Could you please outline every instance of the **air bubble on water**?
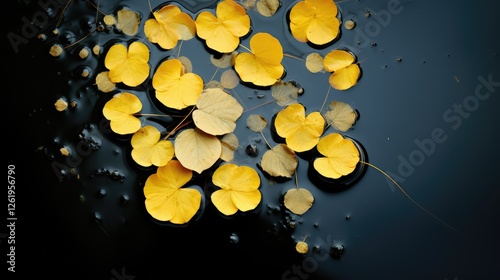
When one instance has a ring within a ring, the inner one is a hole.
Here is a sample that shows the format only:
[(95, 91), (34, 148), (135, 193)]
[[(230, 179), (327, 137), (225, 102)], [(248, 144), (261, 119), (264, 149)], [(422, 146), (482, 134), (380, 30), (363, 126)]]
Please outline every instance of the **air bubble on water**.
[(352, 217), (350, 215), (346, 215), (345, 218), (347, 220), (348, 220)]
[(229, 237), (229, 241), (231, 244), (235, 244), (239, 243), (239, 236), (235, 233), (231, 233)]
[(319, 223), (315, 222), (317, 223), (313, 223), (315, 224), (313, 225), (315, 228), (319, 228)]
[(95, 221), (99, 223), (103, 222), (102, 221), (102, 217), (100, 213), (96, 212), (95, 212), (93, 216)]
[(124, 194), (120, 196), (119, 202), (121, 206), (127, 206), (130, 202), (130, 197), (126, 194)]
[(316, 253), (322, 252), (321, 251), (321, 247), (319, 245), (315, 245), (313, 248), (313, 252)]
[(344, 253), (345, 253), (345, 249), (343, 245), (339, 244), (335, 245), (332, 245), (330, 249), (330, 253), (331, 257), (337, 259), (341, 258)]
[(402, 62), (402, 58), (401, 57), (397, 57), (399, 58), (396, 58), (397, 63), (398, 62)]
[(119, 181), (117, 180), (121, 180), (125, 177), (117, 170), (115, 170), (110, 174), (111, 178), (111, 179)]
[(106, 196), (107, 194), (107, 193), (106, 189), (102, 189), (102, 188), (98, 190), (96, 195), (98, 196), (96, 197), (102, 198)]
[(115, 156), (120, 154), (120, 150), (116, 148), (117, 149), (113, 149), (112, 153), (114, 154), (112, 155), (116, 155)]

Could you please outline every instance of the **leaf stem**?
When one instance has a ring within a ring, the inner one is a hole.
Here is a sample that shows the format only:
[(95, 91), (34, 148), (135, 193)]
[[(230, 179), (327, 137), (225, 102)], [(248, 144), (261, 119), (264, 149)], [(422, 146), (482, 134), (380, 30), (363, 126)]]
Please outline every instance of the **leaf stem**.
[(301, 58), (290, 54), (284, 53), (283, 52), (283, 56), (295, 59), (302, 61), (303, 61), (305, 60)]
[(164, 117), (170, 117), (170, 115), (160, 114), (153, 114), (143, 113), (140, 113), (136, 114), (133, 115), (137, 116), (149, 116)]
[(181, 126), (186, 119), (190, 116), (196, 107), (194, 106), (193, 106), (189, 113), (178, 123), (174, 129), (167, 134), (164, 139), (166, 140), (167, 139), (180, 127), (181, 127)]
[(252, 53), (252, 51), (248, 48), (245, 46), (241, 44), (238, 45), (243, 48), (249, 52)]
[(269, 149), (272, 149), (272, 146), (270, 145), (262, 131), (260, 131), (260, 133), (263, 138)]
[(267, 101), (261, 104), (260, 104), (248, 109), (243, 112), (244, 113), (246, 112), (257, 108), (271, 103), (275, 101), (275, 99), (274, 99)]
[(328, 98), (329, 94), (331, 90), (331, 86), (330, 85), (325, 96), (324, 100), (320, 109), (319, 112), (323, 112), (322, 111), (325, 105)]
[(454, 231), (458, 233), (458, 230), (457, 230), (436, 216), (422, 206), (413, 199), (396, 181), (384, 171), (372, 164), (367, 162), (361, 161), (359, 162), (361, 163), (371, 167), (375, 169), (381, 173), (394, 183), (398, 188), (408, 199), (422, 210), (437, 220), (441, 223)]

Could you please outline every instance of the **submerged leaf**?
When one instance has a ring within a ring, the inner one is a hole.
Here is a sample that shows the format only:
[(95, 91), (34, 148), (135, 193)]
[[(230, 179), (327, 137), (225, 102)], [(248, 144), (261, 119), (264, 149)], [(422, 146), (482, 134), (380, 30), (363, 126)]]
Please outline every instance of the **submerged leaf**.
[(122, 8), (117, 12), (116, 27), (120, 30), (125, 34), (131, 36), (137, 34), (140, 21), (140, 14), (127, 8)]
[(200, 173), (209, 168), (220, 158), (222, 150), (220, 140), (215, 136), (206, 133), (198, 129), (185, 129), (176, 136), (175, 143), (175, 156), (185, 167)]
[(205, 40), (208, 47), (220, 53), (229, 53), (235, 50), (240, 42), (240, 37), (242, 37), (249, 33), (250, 29), (250, 18), (247, 14), (245, 8), (233, 0), (224, 0), (219, 2), (216, 8), (216, 15), (215, 15), (208, 11), (202, 11), (197, 17), (195, 21), (197, 35), (201, 38)]
[(221, 76), (220, 81), (222, 86), (227, 89), (233, 89), (238, 85), (240, 81), (238, 76), (236, 72), (234, 70), (230, 69), (229, 69), (225, 71), (221, 74)]
[(278, 9), (281, 5), (281, 2), (278, 0), (259, 0), (256, 4), (256, 8), (259, 13), (260, 14), (267, 17), (270, 17), (275, 14)]
[(246, 124), (248, 128), (255, 132), (260, 132), (264, 130), (268, 123), (264, 116), (260, 114), (252, 114), (247, 117)]
[(272, 95), (276, 100), (278, 105), (282, 107), (292, 104), (299, 102), (297, 101), (299, 93), (299, 88), (297, 88), (294, 84), (290, 82), (278, 81), (278, 82), (271, 86), (271, 91)]
[(196, 27), (193, 19), (186, 13), (181, 11), (181, 10), (177, 5), (169, 4), (164, 6), (159, 10), (153, 13), (154, 18), (147, 20), (144, 25), (144, 31), (146, 36), (150, 42), (158, 44), (161, 48), (169, 50), (174, 48), (177, 44), (179, 40), (190, 40), (196, 35)]
[(142, 166), (147, 167), (152, 166), (150, 165), (161, 166), (166, 165), (174, 156), (174, 147), (172, 141), (160, 140), (161, 134), (157, 128), (153, 126), (145, 126), (135, 132), (131, 139), (132, 150), (131, 155), (135, 162)]
[(360, 159), (359, 151), (352, 140), (344, 138), (340, 133), (332, 133), (322, 138), (317, 145), (318, 152), (324, 156), (316, 158), (313, 163), (314, 168), (323, 176), (328, 178), (337, 179), (354, 171)]
[(277, 134), (286, 140), (286, 144), (295, 152), (303, 152), (312, 149), (318, 142), (320, 137), (324, 131), (325, 120), (319, 112), (313, 112), (306, 116), (304, 106), (298, 103), (296, 104), (291, 104), (277, 114), (275, 120), (275, 126)]
[(198, 128), (211, 135), (222, 135), (228, 133), (233, 132), (236, 127), (235, 121), (240, 117), (243, 111), (243, 107), (238, 102), (235, 98), (218, 88), (214, 88), (210, 89), (205, 89), (197, 101), (196, 104), (197, 109), (192, 113), (193, 121)]
[(361, 74), (361, 71), (358, 64), (354, 62), (357, 60), (354, 55), (347, 51), (343, 50), (333, 50), (326, 55), (323, 61), (325, 70), (332, 73), (329, 78), (329, 82), (332, 87), (339, 90), (346, 90), (357, 84)]
[(310, 209), (314, 202), (314, 198), (310, 191), (304, 188), (295, 188), (287, 191), (284, 196), (284, 204), (286, 208), (295, 214), (300, 215), (304, 214), (308, 210)]
[(136, 95), (126, 92), (116, 94), (104, 105), (103, 112), (104, 117), (110, 121), (110, 127), (115, 133), (124, 135), (125, 134), (135, 133), (137, 131), (141, 128), (141, 121), (136, 117), (132, 114), (138, 113), (142, 108), (142, 104), (139, 98)]
[(284, 56), (281, 44), (278, 39), (267, 33), (261, 32), (254, 34), (250, 40), (250, 48), (253, 53), (239, 53), (236, 57), (234, 66), (242, 81), (252, 83), (258, 86), (270, 86), (277, 82), (283, 75), (285, 70), (281, 62)]
[(343, 102), (337, 101), (333, 101), (329, 104), (330, 110), (325, 113), (325, 117), (327, 121), (327, 123), (337, 130), (344, 132), (348, 130), (355, 124), (357, 117), (356, 111), (348, 104)]
[(181, 188), (191, 180), (192, 176), (192, 171), (183, 167), (177, 160), (171, 160), (164, 166), (159, 167), (155, 174), (150, 175), (146, 181), (143, 191), (145, 196), (145, 205), (148, 212), (152, 217), (160, 221), (169, 221), (175, 224), (184, 224), (190, 221), (198, 211), (201, 206), (202, 195), (198, 190), (191, 188)]
[(215, 171), (212, 177), (213, 184), (221, 188), (212, 193), (211, 199), (216, 208), (224, 215), (233, 215), (239, 210), (243, 212), (249, 211), (255, 209), (261, 201), (262, 195), (259, 190), (260, 184), (260, 178), (257, 172), (252, 168), (245, 166), (240, 166), (230, 163), (219, 166)]
[(282, 177), (291, 178), (297, 168), (298, 164), (298, 160), (293, 150), (284, 144), (279, 144), (270, 150), (266, 151), (262, 157), (261, 163), (262, 169), (270, 175), (276, 177)]

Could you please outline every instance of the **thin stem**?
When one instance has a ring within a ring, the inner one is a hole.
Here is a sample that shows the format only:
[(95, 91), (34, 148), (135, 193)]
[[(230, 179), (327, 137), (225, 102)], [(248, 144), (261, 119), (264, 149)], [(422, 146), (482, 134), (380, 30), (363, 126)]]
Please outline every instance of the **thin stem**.
[(260, 131), (260, 133), (263, 138), (269, 149), (272, 149), (271, 145), (269, 143), (264, 135), (262, 131)]
[(167, 134), (164, 139), (168, 139), (183, 123), (192, 113), (196, 107), (194, 106), (193, 106), (189, 113), (186, 115), (176, 127), (174, 127), (174, 129)]
[(319, 112), (323, 112), (322, 111), (325, 105), (329, 95), (331, 88), (332, 87), (329, 87), (327, 92), (326, 94), (320, 110), (319, 111)]
[(275, 101), (275, 99), (270, 100), (268, 101), (253, 107), (248, 109), (244, 111), (244, 113), (246, 112), (257, 108), (271, 103)]
[(250, 49), (245, 46), (241, 44), (238, 45), (243, 48), (249, 52), (252, 52)]
[(97, 14), (100, 13), (104, 15), (107, 15), (104, 12), (99, 9), (100, 1), (97, 2), (97, 6), (92, 3), (92, 1), (86, 1), (90, 4), (96, 9), (96, 17), (97, 19)]
[(61, 12), (58, 17), (57, 24), (56, 22), (56, 27), (58, 27), (62, 20), (64, 13), (72, 0), (68, 0), (65, 5), (61, 11)]
[(301, 58), (290, 54), (284, 53), (283, 56), (295, 59), (302, 61), (303, 61), (305, 60)]
[(375, 169), (381, 173), (394, 183), (399, 189), (408, 199), (422, 210), (424, 211), (443, 224), (451, 229), (456, 232), (458, 232), (458, 230), (457, 230), (433, 214), (418, 203), (399, 185), (396, 181), (385, 172), (379, 168), (374, 165), (367, 162), (361, 161), (360, 162), (360, 163), (367, 165)]
[(295, 176), (295, 183), (297, 190), (299, 185), (298, 182), (298, 174), (296, 171)]
[(163, 117), (170, 117), (170, 115), (160, 114), (152, 114), (144, 113), (140, 113), (138, 114), (134, 114), (134, 116), (148, 116)]
[(79, 43), (89, 36), (96, 31), (96, 29), (90, 32), (86, 35), (73, 43), (64, 47), (64, 49), (70, 48), (71, 47)]

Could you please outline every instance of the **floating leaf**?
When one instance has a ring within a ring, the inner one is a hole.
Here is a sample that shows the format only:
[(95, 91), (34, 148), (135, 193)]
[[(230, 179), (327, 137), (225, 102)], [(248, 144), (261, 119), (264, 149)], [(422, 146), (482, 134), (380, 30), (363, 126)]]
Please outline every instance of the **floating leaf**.
[(141, 128), (141, 121), (136, 117), (132, 114), (138, 113), (142, 108), (142, 104), (139, 98), (136, 95), (126, 92), (115, 94), (110, 100), (105, 103), (103, 110), (103, 114), (106, 119), (110, 120), (110, 127), (115, 133), (124, 135), (125, 134), (135, 133), (137, 131)]
[(282, 107), (284, 107), (291, 104), (297, 103), (297, 99), (299, 94), (299, 88), (297, 88), (294, 84), (290, 82), (279, 81), (272, 85), (271, 87), (271, 91), (272, 95), (276, 100), (278, 105)]
[(312, 149), (318, 142), (324, 130), (325, 121), (322, 115), (318, 112), (313, 112), (306, 116), (305, 113), (305, 109), (303, 105), (296, 103), (298, 104), (291, 104), (277, 114), (275, 120), (275, 126), (277, 134), (286, 140), (286, 144), (295, 152), (303, 152)]
[(219, 58), (216, 58), (213, 54), (210, 56), (210, 60), (213, 65), (219, 68), (226, 68), (231, 67), (234, 65), (234, 61), (236, 56), (238, 53), (237, 51), (234, 51), (230, 53), (226, 53), (222, 54)]
[(229, 53), (234, 51), (238, 46), (240, 42), (240, 37), (242, 37), (249, 33), (250, 29), (250, 18), (247, 14), (245, 8), (233, 0), (223, 0), (216, 6), (216, 16), (208, 11), (202, 11), (197, 17), (195, 21), (197, 35), (201, 38), (205, 40), (208, 47), (220, 53)]
[(172, 142), (167, 140), (160, 140), (161, 134), (157, 128), (153, 126), (145, 126), (135, 132), (131, 139), (132, 150), (131, 155), (135, 162), (142, 166), (147, 167), (152, 166), (150, 165), (161, 166), (166, 165), (174, 156), (174, 147)]
[(279, 144), (270, 150), (267, 150), (262, 157), (261, 163), (262, 169), (272, 176), (277, 177), (282, 177), (291, 178), (291, 177), (297, 168), (298, 164), (298, 160), (293, 150), (284, 144)]
[(234, 153), (239, 146), (239, 142), (237, 136), (233, 133), (229, 133), (224, 135), (221, 139), (222, 150), (220, 158), (224, 161), (228, 162), (233, 160), (234, 157)]
[(256, 4), (256, 8), (259, 13), (260, 14), (267, 17), (270, 17), (275, 14), (278, 9), (281, 5), (281, 2), (278, 0), (259, 0)]
[(143, 191), (145, 196), (145, 205), (148, 212), (152, 217), (160, 221), (169, 221), (175, 224), (184, 224), (190, 221), (198, 211), (201, 206), (202, 195), (198, 190), (191, 188), (181, 188), (191, 180), (192, 176), (192, 171), (184, 167), (176, 160), (172, 160), (165, 165), (158, 168), (157, 172), (149, 176), (145, 183)]
[(116, 84), (112, 82), (109, 78), (109, 71), (103, 71), (96, 75), (96, 83), (98, 90), (100, 90), (102, 92), (109, 92), (113, 91), (116, 87)]
[(356, 111), (348, 104), (343, 102), (337, 101), (333, 101), (329, 104), (330, 110), (325, 113), (325, 117), (328, 124), (332, 125), (334, 129), (344, 132), (348, 130), (355, 124), (357, 117)]
[(137, 34), (140, 20), (140, 14), (127, 8), (121, 8), (117, 13), (116, 27), (120, 30), (125, 34), (131, 36)]
[(228, 133), (233, 132), (236, 127), (235, 121), (240, 117), (243, 111), (243, 107), (238, 102), (235, 98), (218, 88), (205, 89), (195, 104), (197, 108), (192, 114), (193, 121), (198, 128), (211, 135), (222, 135)]
[(185, 73), (182, 62), (178, 59), (169, 59), (162, 62), (153, 75), (152, 83), (153, 87), (156, 91), (156, 97), (161, 103), (168, 107), (180, 110), (196, 104), (196, 102), (203, 91), (203, 81), (201, 77), (194, 73)]
[(240, 81), (238, 75), (234, 70), (230, 69), (224, 71), (221, 75), (220, 81), (222, 86), (227, 89), (233, 89), (238, 85)]
[(359, 152), (357, 148), (350, 139), (345, 139), (340, 133), (332, 133), (322, 138), (317, 145), (318, 152), (324, 156), (315, 159), (313, 163), (314, 168), (323, 176), (328, 178), (337, 179), (354, 171), (360, 159)]
[(258, 132), (260, 132), (264, 130), (268, 123), (264, 116), (260, 114), (252, 114), (248, 116), (246, 122), (247, 127), (253, 131)]
[(153, 13), (154, 18), (147, 20), (144, 25), (144, 31), (146, 36), (150, 42), (158, 44), (161, 48), (169, 50), (174, 48), (177, 44), (179, 40), (184, 40), (186, 41), (192, 39), (196, 33), (196, 26), (193, 19), (186, 13), (181, 11), (181, 10), (177, 5), (169, 4), (164, 6), (159, 10)]
[(115, 44), (109, 49), (104, 62), (105, 66), (109, 71), (108, 75), (111, 82), (116, 83), (122, 82), (126, 85), (131, 87), (138, 86), (148, 78), (150, 69), (148, 62), (150, 54), (148, 47), (143, 43), (135, 40), (128, 48), (122, 44)]
[(63, 111), (67, 109), (68, 105), (68, 103), (63, 98), (59, 98), (54, 104), (55, 107), (57, 111)]
[(103, 20), (104, 24), (108, 25), (109, 26), (115, 25), (117, 21), (117, 20), (114, 15), (110, 14), (106, 15), (104, 15)]
[(287, 191), (284, 196), (284, 204), (287, 209), (294, 213), (298, 215), (302, 215), (303, 214), (310, 209), (313, 204), (314, 200), (312, 193), (308, 190), (304, 188), (295, 188)]
[(285, 70), (281, 62), (283, 58), (283, 49), (279, 41), (274, 37), (267, 33), (261, 32), (254, 34), (250, 40), (250, 48), (253, 53), (239, 53), (235, 59), (235, 69), (236, 71), (244, 82), (248, 82), (258, 86), (270, 86), (277, 82), (283, 75)]
[(308, 245), (307, 243), (303, 241), (299, 241), (299, 243), (298, 241), (295, 248), (298, 253), (305, 254), (308, 252)]
[(183, 67), (183, 71), (184, 73), (188, 73), (193, 72), (193, 68), (191, 60), (187, 57), (185, 56), (181, 56), (177, 58), (181, 61)]
[(331, 42), (338, 37), (340, 28), (340, 22), (337, 17), (338, 9), (334, 1), (330, 0), (304, 0), (296, 3), (292, 8), (290, 12), (290, 29), (293, 36), (300, 42), (310, 42), (317, 45), (323, 45)]
[(329, 72), (333, 72), (329, 78), (329, 82), (332, 87), (339, 90), (346, 90), (350, 88), (355, 85), (358, 81), (361, 75), (361, 71), (357, 63), (355, 63), (356, 59), (354, 55), (347, 51), (343, 50), (333, 50), (326, 55), (323, 61), (325, 70)]
[(187, 168), (200, 173), (209, 168), (220, 158), (222, 150), (220, 140), (215, 136), (206, 133), (198, 129), (185, 129), (178, 134), (175, 140), (175, 146), (174, 144), (176, 158)]
[(323, 57), (320, 54), (316, 53), (310, 53), (306, 58), (306, 67), (310, 72), (315, 73), (321, 72), (324, 71), (323, 61)]
[(245, 166), (240, 166), (230, 163), (226, 163), (216, 169), (212, 177), (213, 184), (221, 188), (212, 193), (211, 199), (215, 207), (224, 215), (233, 215), (239, 210), (243, 212), (249, 211), (255, 209), (261, 201), (262, 195), (259, 190), (260, 184), (260, 178), (257, 172), (252, 168)]

